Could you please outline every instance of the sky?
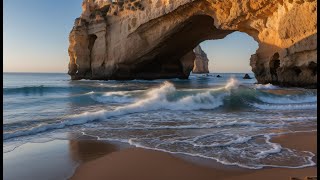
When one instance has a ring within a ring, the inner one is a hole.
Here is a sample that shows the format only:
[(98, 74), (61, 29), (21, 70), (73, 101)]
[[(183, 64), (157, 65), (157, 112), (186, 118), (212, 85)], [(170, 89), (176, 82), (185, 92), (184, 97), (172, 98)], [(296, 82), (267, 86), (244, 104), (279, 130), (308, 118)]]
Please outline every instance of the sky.
[(258, 47), (258, 43), (251, 37), (245, 33), (238, 32), (234, 32), (230, 34), (223, 39), (215, 40), (208, 40), (201, 43), (200, 45), (205, 53), (206, 53), (209, 60), (209, 71), (212, 73), (232, 73), (236, 72), (241, 73), (251, 73), (250, 60), (251, 55), (254, 54)]
[[(68, 52), (68, 37), (73, 25), (75, 19), (80, 16), (82, 0), (4, 0), (4, 30), (3, 34), (4, 40), (4, 61), (3, 72), (58, 72), (67, 73), (69, 59)], [(200, 43), (202, 48), (207, 54), (209, 59), (209, 71), (214, 73), (233, 72), (251, 72), (251, 68), (249, 64), (250, 55), (254, 53), (258, 46), (256, 42), (249, 36), (243, 33), (235, 32), (220, 40), (211, 40)]]

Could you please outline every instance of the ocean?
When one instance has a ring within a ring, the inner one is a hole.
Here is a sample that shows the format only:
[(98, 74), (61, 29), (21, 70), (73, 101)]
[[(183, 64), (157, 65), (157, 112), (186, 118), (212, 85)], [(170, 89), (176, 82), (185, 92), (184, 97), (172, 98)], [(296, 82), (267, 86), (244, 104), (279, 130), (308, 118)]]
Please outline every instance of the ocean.
[(265, 167), (279, 167), (298, 168), (316, 165), (311, 158), (315, 155), (311, 152), (286, 148), (269, 140), (274, 136), (289, 133), (317, 131), (317, 90), (313, 89), (293, 88), (282, 88), (270, 84), (264, 85), (256, 84), (256, 79), (243, 80), (244, 73), (220, 73), (221, 78), (217, 78), (215, 74), (202, 75), (193, 73), (188, 80), (175, 79), (167, 80), (97, 81), (81, 80), (72, 82), (67, 74), (31, 73), (4, 73), (3, 101), (3, 146), (4, 154), (13, 151), (18, 147), (29, 142), (42, 143), (59, 139), (73, 139), (81, 135), (96, 137), (102, 141), (117, 141), (126, 143), (139, 147), (212, 159), (226, 165), (234, 165), (245, 168), (258, 169)]

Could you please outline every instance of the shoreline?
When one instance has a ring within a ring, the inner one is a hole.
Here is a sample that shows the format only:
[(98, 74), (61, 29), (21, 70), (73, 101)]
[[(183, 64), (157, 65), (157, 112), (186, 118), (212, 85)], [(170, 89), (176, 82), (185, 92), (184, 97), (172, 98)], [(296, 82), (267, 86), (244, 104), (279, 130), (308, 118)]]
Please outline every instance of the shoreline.
[[(225, 165), (214, 160), (205, 158), (178, 153), (170, 153), (161, 151), (135, 147), (127, 143), (116, 141), (101, 141), (96, 138), (91, 136), (83, 135), (76, 137), (71, 134), (72, 140), (57, 140), (41, 143), (28, 143), (18, 147), (14, 150), (4, 154), (4, 175), (5, 179), (21, 179), (22, 177), (27, 180), (42, 179), (47, 179), (44, 177), (50, 177), (54, 179), (64, 179), (79, 180), (90, 179), (94, 180), (107, 179), (140, 179), (138, 180), (151, 179), (182, 179), (186, 180), (197, 179), (208, 180), (214, 179), (229, 180), (238, 179), (242, 180), (259, 179), (263, 180), (272, 179), (289, 179), (289, 177), (297, 177), (302, 179), (306, 176), (316, 176), (317, 168), (316, 166), (301, 168), (287, 168), (267, 167), (255, 170), (243, 168), (233, 165)], [(316, 143), (317, 131), (310, 132), (300, 132), (281, 134), (276, 136), (272, 136), (271, 141), (279, 144), (283, 147), (292, 148), (302, 151), (309, 151), (315, 154), (312, 160), (316, 163), (317, 151)], [(32, 162), (33, 166), (27, 166)]]
[[(271, 179), (275, 180), (279, 179), (289, 179), (289, 177), (295, 177), (303, 179), (306, 176), (316, 176), (317, 170), (316, 166), (301, 168), (287, 168), (267, 167), (260, 169), (249, 169), (243, 168), (233, 165), (225, 165), (214, 160), (200, 157), (187, 155), (179, 153), (170, 153), (161, 151), (135, 147), (126, 143), (115, 141), (101, 141), (94, 137), (84, 135), (72, 140), (54, 140), (49, 142), (39, 143), (28, 143), (19, 147), (14, 150), (4, 154), (4, 175), (5, 179), (21, 179), (21, 177), (27, 180), (52, 178), (57, 179), (86, 180), (85, 179), (99, 180), (102, 179), (130, 179), (149, 180), (166, 179), (171, 180), (183, 179), (187, 180), (196, 179), (206, 180), (213, 179), (230, 180), (237, 179), (242, 180), (259, 179), (264, 180)], [(309, 151), (315, 154), (312, 160), (316, 163), (317, 151), (316, 143), (317, 131), (310, 132), (301, 132), (291, 133), (273, 136), (270, 141), (277, 143), (284, 147), (296, 149), (300, 151)], [(33, 163), (32, 167), (27, 165)]]
[[(180, 155), (154, 150), (133, 147), (117, 151), (94, 160), (79, 165), (71, 179), (72, 180), (83, 180), (88, 179), (97, 180), (110, 178), (113, 179), (152, 179), (192, 179), (199, 178), (204, 180), (207, 179), (215, 179), (215, 178), (228, 180), (237, 179), (242, 180), (257, 179), (289, 179), (289, 177), (297, 177), (302, 179), (306, 176), (316, 176), (317, 168), (316, 166), (301, 168), (286, 168), (268, 167), (255, 170), (226, 165), (216, 162), (203, 163), (201, 159), (196, 157), (194, 161), (188, 160), (188, 156), (184, 157)], [(305, 151), (309, 151), (315, 154), (314, 161), (317, 155), (316, 146), (316, 132), (299, 132), (297, 133), (291, 133), (272, 137), (271, 141), (279, 144), (283, 147), (293, 148)], [(298, 137), (300, 143), (295, 145)]]

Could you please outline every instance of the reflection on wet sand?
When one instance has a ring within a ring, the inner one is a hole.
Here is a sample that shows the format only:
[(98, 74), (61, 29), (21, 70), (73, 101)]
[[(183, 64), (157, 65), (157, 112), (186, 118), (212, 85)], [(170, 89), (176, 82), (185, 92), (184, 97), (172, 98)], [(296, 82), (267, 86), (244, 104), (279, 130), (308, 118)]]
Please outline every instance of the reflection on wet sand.
[(79, 162), (87, 162), (93, 160), (111, 153), (119, 150), (119, 147), (116, 145), (96, 140), (69, 140), (69, 150), (70, 156), (74, 161)]

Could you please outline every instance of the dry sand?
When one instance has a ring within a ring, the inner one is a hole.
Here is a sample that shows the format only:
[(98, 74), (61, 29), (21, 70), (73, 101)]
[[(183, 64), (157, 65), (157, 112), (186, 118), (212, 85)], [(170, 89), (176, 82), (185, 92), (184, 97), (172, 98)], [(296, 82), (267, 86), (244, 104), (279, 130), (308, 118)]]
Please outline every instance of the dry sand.
[[(168, 153), (138, 148), (129, 148), (110, 153), (100, 158), (81, 164), (77, 169), (71, 180), (124, 180), (130, 179), (133, 180), (177, 180), (181, 179), (186, 180), (193, 180), (197, 179), (202, 180), (212, 180), (216, 179), (229, 180), (259, 180), (285, 180), (290, 178), (288, 177), (297, 177), (302, 178), (306, 176), (316, 176), (317, 168), (315, 167), (311, 167), (299, 169), (275, 168), (266, 168), (258, 170), (251, 170), (239, 168), (230, 168), (230, 166), (214, 167), (210, 167), (203, 165), (196, 164)], [(316, 154), (316, 132), (304, 133), (289, 134), (276, 137), (272, 139), (273, 142), (280, 143), (283, 147), (294, 148), (294, 149), (310, 151)]]

